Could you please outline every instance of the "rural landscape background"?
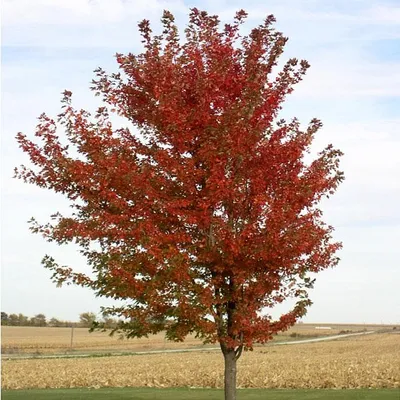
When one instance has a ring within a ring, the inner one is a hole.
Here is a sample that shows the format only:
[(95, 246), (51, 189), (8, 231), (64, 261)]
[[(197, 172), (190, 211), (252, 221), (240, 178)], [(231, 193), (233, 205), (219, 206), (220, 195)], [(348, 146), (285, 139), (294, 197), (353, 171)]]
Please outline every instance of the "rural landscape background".
[[(199, 339), (190, 336), (182, 343), (167, 342), (162, 333), (148, 338), (132, 339), (122, 339), (117, 336), (109, 337), (106, 332), (89, 333), (87, 328), (28, 327), (2, 326), (2, 389), (64, 388), (87, 387), (93, 388), (141, 386), (158, 388), (173, 387), (191, 387), (222, 388), (224, 379), (220, 372), (223, 366), (220, 350), (216, 345), (203, 345)], [(377, 325), (300, 324), (279, 335), (270, 344), (256, 346), (253, 352), (246, 352), (239, 362), (238, 388), (347, 389), (365, 388), (376, 389), (398, 389), (400, 385), (400, 326)], [(305, 343), (300, 341), (332, 337), (336, 340)]]

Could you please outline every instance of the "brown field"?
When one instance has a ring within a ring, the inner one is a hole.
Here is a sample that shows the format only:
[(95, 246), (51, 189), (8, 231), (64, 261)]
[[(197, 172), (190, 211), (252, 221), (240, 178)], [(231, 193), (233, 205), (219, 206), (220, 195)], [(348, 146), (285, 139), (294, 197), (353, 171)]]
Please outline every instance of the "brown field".
[[(284, 346), (274, 346), (258, 347), (252, 352), (245, 352), (238, 363), (238, 387), (247, 388), (400, 388), (400, 335), (387, 333), (345, 338), (335, 341)], [(223, 358), (219, 351), (213, 352), (158, 354), (135, 356), (126, 356), (56, 359), (2, 360), (2, 385), (3, 389), (34, 388), (142, 386), (163, 387), (223, 387)]]
[[(73, 328), (73, 341), (71, 347), (71, 328), (55, 328), (45, 327), (39, 328), (29, 327), (2, 326), (2, 354), (42, 354), (84, 352), (108, 352), (131, 351), (141, 351), (163, 349), (202, 347), (202, 342), (192, 336), (187, 338), (184, 343), (177, 343), (166, 341), (163, 332), (148, 338), (132, 339), (120, 339), (118, 335), (111, 337), (105, 332), (97, 332), (89, 333), (87, 328)], [(308, 324), (298, 324), (286, 332), (280, 334), (273, 340), (295, 340), (336, 334), (348, 332), (359, 332), (364, 330), (380, 330), (388, 326), (366, 325)], [(331, 330), (319, 330), (314, 328), (318, 326), (330, 326)]]
[(73, 328), (73, 334), (72, 347), (71, 344), (71, 328), (54, 328), (46, 327), (42, 328), (28, 327), (7, 327), (2, 327), (2, 354), (47, 354), (60, 353), (81, 352), (136, 351), (156, 350), (166, 348), (170, 349), (180, 347), (186, 347), (185, 348), (202, 346), (202, 342), (194, 337), (188, 337), (184, 344), (171, 342), (165, 340), (164, 332), (147, 338), (133, 339), (125, 339), (116, 334), (111, 338), (107, 332), (94, 332), (90, 333), (87, 328)]

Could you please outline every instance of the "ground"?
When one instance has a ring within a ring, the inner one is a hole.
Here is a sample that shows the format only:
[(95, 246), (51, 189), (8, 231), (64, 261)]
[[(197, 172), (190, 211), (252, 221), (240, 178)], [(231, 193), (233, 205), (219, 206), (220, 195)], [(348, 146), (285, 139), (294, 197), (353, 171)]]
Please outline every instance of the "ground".
[[(379, 389), (400, 387), (400, 335), (393, 333), (385, 333), (350, 337), (328, 342), (308, 343), (279, 346), (256, 347), (253, 352), (244, 352), (238, 363), (238, 388), (244, 388), (296, 389), (305, 388), (338, 389), (347, 388), (351, 389), (364, 388)], [(88, 387), (94, 388), (107, 387), (138, 387), (142, 386), (163, 388), (170, 387), (200, 387), (223, 388), (223, 358), (219, 350), (187, 353), (169, 353), (104, 357), (36, 359), (8, 359), (3, 356), (2, 367), (2, 385), (4, 389), (61, 388)]]
[[(223, 358), (219, 350), (205, 349), (197, 339), (191, 338), (180, 344), (167, 343), (161, 334), (148, 339), (122, 340), (111, 338), (101, 333), (89, 334), (86, 329), (74, 329), (73, 345), (71, 349), (71, 328), (34, 328), (2, 327), (2, 398), (6, 400), (32, 399), (36, 400), (119, 399), (144, 400), (213, 400), (223, 400)], [(291, 345), (277, 345), (273, 343), (257, 347), (251, 352), (244, 352), (238, 363), (238, 400), (400, 400), (400, 328), (376, 326), (328, 326), (332, 329), (318, 329), (314, 326), (304, 324), (296, 326), (290, 331), (278, 337), (276, 342), (291, 340)], [(108, 356), (108, 352), (158, 351), (169, 348), (180, 351), (186, 347), (196, 351), (190, 352)], [(324, 342), (293, 344), (295, 340), (338, 334), (343, 334), (339, 339)], [(344, 333), (365, 331), (374, 330), (373, 334), (345, 337)], [(83, 353), (90, 357), (77, 357)], [(73, 358), (60, 358), (67, 355)]]
[[(63, 328), (2, 326), (2, 354), (19, 354), (23, 353), (38, 354), (45, 354), (64, 353), (68, 354), (83, 353), (88, 353), (128, 351), (142, 351), (158, 349), (170, 349), (204, 347), (201, 341), (193, 336), (189, 336), (184, 343), (177, 343), (166, 341), (163, 333), (146, 338), (123, 340), (117, 335), (110, 337), (107, 332), (97, 332), (89, 333), (88, 328)], [(392, 327), (377, 325), (351, 325), (329, 324), (298, 324), (286, 332), (280, 333), (273, 341), (280, 341), (295, 340), (353, 332), (384, 330), (392, 329)]]

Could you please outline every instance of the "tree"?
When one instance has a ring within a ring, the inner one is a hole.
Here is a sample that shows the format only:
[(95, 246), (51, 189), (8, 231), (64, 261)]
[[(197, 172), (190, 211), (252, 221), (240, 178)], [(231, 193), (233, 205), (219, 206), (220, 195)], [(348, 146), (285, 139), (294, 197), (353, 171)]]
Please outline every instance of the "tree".
[(16, 326), (19, 325), (19, 321), (18, 316), (17, 314), (9, 314), (8, 319), (8, 324), (12, 326)]
[(91, 327), (96, 320), (96, 314), (95, 314), (91, 312), (84, 312), (86, 313), (81, 313), (79, 316), (80, 320), (80, 324), (84, 327)]
[(19, 313), (17, 317), (17, 325), (20, 326), (29, 326), (29, 318), (23, 314), (21, 313)]
[[(331, 240), (333, 228), (324, 224), (318, 204), (322, 198), (334, 193), (344, 174), (339, 169), (340, 151), (330, 145), (308, 162), (304, 159), (321, 124), (316, 118), (303, 130), (297, 118), (287, 122), (278, 116), (285, 98), (302, 79), (309, 66), (305, 60), (289, 59), (278, 74), (272, 75), (287, 39), (273, 28), (274, 16), (269, 16), (246, 37), (238, 32), (247, 15), (239, 10), (233, 22), (220, 29), (217, 17), (192, 8), (184, 44), (180, 39), (173, 15), (165, 11), (162, 18), (163, 34), (154, 36), (146, 19), (139, 24), (145, 50), (140, 55), (115, 55), (121, 72), (110, 75), (98, 67), (91, 89), (105, 101), (93, 117), (86, 111), (73, 109), (70, 91), (64, 91), (61, 113), (56, 121), (44, 114), (40, 116), (36, 136), (40, 142), (36, 144), (20, 132), (16, 139), (35, 167), (16, 169), (16, 176), (27, 182), (61, 193), (68, 198), (74, 211), (71, 215), (53, 214), (51, 223), (42, 224), (32, 219), (32, 231), (60, 244), (77, 242), (93, 271), (92, 277), (66, 266), (61, 266), (49, 255), (42, 262), (50, 269), (57, 284), (72, 283), (93, 289), (97, 295), (124, 301), (125, 306), (103, 307), (103, 313), (121, 318), (117, 328), (129, 337), (139, 337), (165, 330), (168, 339), (180, 342), (191, 332), (208, 343), (219, 342), (225, 361), (225, 399), (236, 399), (236, 362), (243, 350), (252, 349), (254, 343), (264, 343), (302, 317), (311, 303), (307, 293), (315, 281), (310, 274), (338, 264), (336, 252), (342, 245)], [(297, 300), (293, 309), (273, 321), (268, 310), (291, 296)], [(125, 118), (134, 128), (114, 128), (109, 114)]]
[(9, 318), (7, 313), (3, 312), (1, 312), (1, 325), (8, 325), (9, 323)]
[(116, 327), (117, 325), (117, 321), (113, 318), (108, 317), (104, 317), (103, 320), (103, 324), (105, 329), (112, 329)]
[(48, 325), (51, 327), (59, 327), (63, 325), (63, 322), (54, 317), (53, 317), (49, 320)]
[(36, 315), (30, 319), (30, 324), (34, 326), (43, 327), (47, 325), (46, 316), (43, 314), (38, 314)]

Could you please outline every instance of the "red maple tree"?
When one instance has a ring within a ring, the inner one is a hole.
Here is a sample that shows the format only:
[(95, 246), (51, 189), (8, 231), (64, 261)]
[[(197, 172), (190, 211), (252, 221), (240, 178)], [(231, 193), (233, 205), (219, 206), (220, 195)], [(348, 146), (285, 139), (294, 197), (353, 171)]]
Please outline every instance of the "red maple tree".
[[(338, 264), (335, 254), (341, 245), (332, 241), (332, 228), (322, 222), (318, 204), (322, 197), (333, 193), (344, 176), (338, 169), (341, 152), (330, 145), (310, 163), (303, 161), (322, 122), (314, 119), (304, 131), (296, 118), (288, 122), (277, 117), (285, 98), (302, 78), (309, 66), (307, 62), (290, 59), (273, 78), (271, 73), (288, 39), (273, 28), (274, 17), (270, 16), (247, 36), (240, 35), (240, 26), (246, 18), (245, 11), (238, 11), (233, 23), (219, 29), (219, 18), (192, 8), (184, 44), (180, 39), (173, 15), (165, 10), (162, 19), (164, 29), (161, 35), (153, 35), (147, 19), (139, 24), (144, 46), (143, 54), (115, 55), (121, 72), (109, 75), (99, 67), (92, 88), (106, 103), (92, 119), (88, 112), (74, 109), (71, 104), (71, 92), (64, 91), (62, 112), (56, 121), (43, 114), (35, 133), (41, 144), (36, 144), (20, 133), (16, 136), (20, 146), (36, 168), (22, 167), (16, 170), (17, 178), (66, 195), (75, 211), (70, 215), (53, 214), (51, 223), (39, 224), (33, 219), (31, 229), (60, 244), (76, 241), (93, 271), (92, 277), (56, 263), (52, 257), (46, 256), (43, 261), (57, 283), (69, 282), (92, 288), (97, 295), (125, 301), (125, 305), (104, 308), (104, 313), (126, 318), (118, 326), (130, 337), (148, 335), (164, 330), (169, 339), (180, 341), (192, 332), (208, 343), (219, 342), (225, 359), (225, 399), (235, 399), (236, 363), (243, 349), (251, 349), (254, 343), (264, 343), (302, 317), (311, 303), (306, 294), (313, 283), (310, 274)], [(268, 310), (289, 297), (298, 298), (295, 308), (275, 321), (271, 319)], [(135, 128), (113, 129), (109, 113), (126, 118)]]

